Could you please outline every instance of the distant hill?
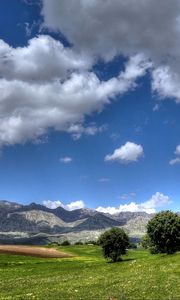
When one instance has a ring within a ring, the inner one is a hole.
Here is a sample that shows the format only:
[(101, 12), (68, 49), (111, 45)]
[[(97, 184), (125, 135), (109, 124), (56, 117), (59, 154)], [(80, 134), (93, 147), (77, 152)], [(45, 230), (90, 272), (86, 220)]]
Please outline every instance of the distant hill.
[(126, 211), (128, 212), (121, 212), (114, 215), (110, 215), (111, 217), (112, 218), (118, 221), (120, 220), (120, 221), (124, 220), (126, 222), (130, 221), (128, 220), (136, 219), (138, 217), (147, 218), (145, 217), (153, 216), (153, 214), (149, 214), (145, 212), (130, 212)]
[(73, 241), (81, 240), (96, 239), (105, 229), (113, 227), (122, 227), (135, 239), (140, 237), (145, 233), (147, 221), (153, 216), (143, 212), (138, 212), (134, 213), (130, 212), (123, 212), (113, 215), (101, 213), (91, 209), (78, 209), (71, 211), (66, 210), (61, 207), (55, 209), (51, 209), (39, 204), (33, 203), (27, 205), (23, 205), (13, 202), (2, 200), (0, 203), (0, 243), (6, 242), (19, 243), (35, 243), (36, 240), (40, 244), (47, 243), (50, 241), (60, 241), (63, 239), (69, 239)]
[(83, 222), (77, 226), (75, 227), (75, 231), (90, 230), (95, 230), (108, 228), (112, 227), (121, 226), (125, 224), (125, 222), (123, 221), (117, 221), (101, 213), (95, 213), (94, 215), (89, 217)]
[(87, 218), (96, 214), (96, 211), (89, 209), (77, 209), (70, 211), (63, 209), (65, 208), (59, 207), (53, 210), (52, 210), (54, 214), (60, 218), (65, 222), (72, 222), (83, 219)]
[(15, 202), (12, 202), (4, 200), (0, 200), (0, 211), (14, 211), (19, 209), (23, 207), (24, 206)]

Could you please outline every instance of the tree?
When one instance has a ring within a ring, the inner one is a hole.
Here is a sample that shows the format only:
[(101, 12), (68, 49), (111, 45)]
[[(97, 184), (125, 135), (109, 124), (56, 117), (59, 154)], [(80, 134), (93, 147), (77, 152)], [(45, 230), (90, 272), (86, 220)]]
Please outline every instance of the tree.
[(141, 246), (145, 249), (147, 249), (151, 248), (152, 244), (151, 246), (151, 240), (148, 234), (147, 234), (142, 238), (141, 242)]
[(152, 252), (157, 253), (164, 253), (171, 254), (176, 252), (180, 247), (180, 216), (177, 214), (170, 211), (163, 211), (159, 213), (158, 213), (148, 222), (147, 229), (147, 233), (150, 239), (150, 242), (152, 246)]
[(109, 258), (114, 262), (116, 262), (120, 260), (122, 255), (126, 253), (126, 250), (129, 245), (129, 240), (128, 236), (123, 229), (117, 228), (113, 228), (103, 233), (99, 238), (98, 243), (102, 246), (103, 254), (105, 258)]
[(62, 242), (61, 245), (62, 246), (68, 246), (72, 244), (67, 240), (66, 240)]

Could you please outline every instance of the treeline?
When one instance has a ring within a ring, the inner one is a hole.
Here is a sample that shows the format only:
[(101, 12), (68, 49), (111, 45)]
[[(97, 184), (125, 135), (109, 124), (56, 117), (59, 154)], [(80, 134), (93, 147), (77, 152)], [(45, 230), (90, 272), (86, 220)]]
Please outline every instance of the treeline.
[(54, 242), (47, 244), (50, 246), (63, 246), (78, 245), (99, 245), (98, 242), (98, 241), (93, 240), (89, 240), (84, 242), (82, 241), (78, 241), (74, 243), (72, 243), (68, 240), (64, 240), (63, 242)]
[[(147, 227), (147, 232), (141, 242), (140, 246), (146, 249), (149, 249), (152, 254), (161, 253), (172, 254), (180, 250), (180, 216), (172, 211), (163, 211), (158, 213), (148, 222)], [(122, 255), (126, 254), (127, 250), (133, 248), (137, 248), (137, 244), (131, 243), (128, 235), (123, 229), (118, 227), (114, 227), (100, 235), (99, 239), (97, 241), (91, 240), (85, 242), (79, 241), (74, 243), (74, 245), (101, 245), (104, 257), (114, 262), (122, 260)], [(60, 243), (51, 243), (50, 246), (54, 245), (63, 246), (67, 246), (71, 245), (70, 241), (66, 240)]]
[[(145, 248), (149, 249), (152, 254), (161, 253), (172, 254), (180, 250), (180, 216), (177, 214), (170, 211), (163, 211), (158, 213), (148, 222), (147, 227), (147, 233), (143, 240), (141, 245)], [(102, 247), (104, 257), (113, 261), (113, 262), (120, 261), (122, 255), (126, 254), (127, 250), (129, 246), (129, 238), (123, 229), (117, 228), (112, 228), (101, 235), (99, 239), (99, 243)]]

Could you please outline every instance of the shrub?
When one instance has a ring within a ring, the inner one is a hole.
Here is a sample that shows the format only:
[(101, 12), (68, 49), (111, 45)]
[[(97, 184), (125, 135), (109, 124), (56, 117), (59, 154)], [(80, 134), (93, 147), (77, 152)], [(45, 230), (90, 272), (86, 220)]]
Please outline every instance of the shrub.
[(161, 212), (156, 214), (154, 218), (153, 218), (148, 222), (147, 229), (147, 233), (150, 240), (151, 248), (151, 252), (154, 253), (164, 253), (171, 254), (175, 252), (179, 249), (180, 245), (180, 218), (177, 214), (170, 211), (163, 211)]
[(130, 243), (128, 247), (130, 249), (137, 249), (137, 244), (133, 243)]
[(98, 243), (102, 246), (103, 254), (105, 258), (109, 258), (114, 262), (116, 262), (120, 260), (122, 255), (126, 253), (126, 249), (129, 245), (129, 240), (128, 236), (123, 229), (117, 228), (113, 228), (103, 233), (99, 238)]
[(68, 246), (72, 244), (67, 240), (66, 240), (62, 242), (61, 245), (62, 246)]
[(151, 245), (151, 240), (148, 234), (147, 234), (142, 238), (141, 242), (141, 246), (145, 249), (147, 249), (151, 248), (152, 244)]
[(73, 244), (75, 245), (83, 245), (83, 242), (79, 241), (78, 241)]
[(88, 240), (90, 241), (86, 241), (85, 244), (90, 245), (97, 245), (97, 241), (93, 240)]

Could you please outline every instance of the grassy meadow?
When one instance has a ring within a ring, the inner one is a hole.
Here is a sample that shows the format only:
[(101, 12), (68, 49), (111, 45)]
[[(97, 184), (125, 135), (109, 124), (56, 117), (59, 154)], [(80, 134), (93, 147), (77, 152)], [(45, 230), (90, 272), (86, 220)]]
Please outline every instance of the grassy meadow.
[(66, 299), (70, 300), (83, 299), (105, 299), (120, 300), (133, 299), (142, 300), (140, 299), (157, 300), (176, 300), (180, 299), (180, 252), (173, 255), (150, 255), (148, 251), (134, 250), (130, 250), (127, 255), (123, 257), (123, 261), (118, 263), (112, 263), (108, 262), (102, 257), (101, 250), (98, 246), (85, 245), (77, 246), (59, 247), (59, 250), (74, 254), (74, 257), (61, 259), (45, 259), (32, 257), (12, 255), (0, 254), (0, 299), (9, 299), (13, 300), (20, 299), (24, 300), (29, 299), (51, 300)]

